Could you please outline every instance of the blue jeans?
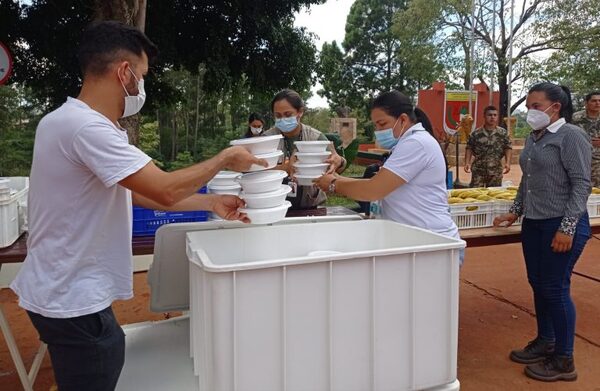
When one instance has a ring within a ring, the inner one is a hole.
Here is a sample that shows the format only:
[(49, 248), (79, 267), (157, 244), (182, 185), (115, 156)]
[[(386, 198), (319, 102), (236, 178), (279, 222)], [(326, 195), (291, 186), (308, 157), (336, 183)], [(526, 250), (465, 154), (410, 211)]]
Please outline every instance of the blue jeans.
[(27, 312), (42, 341), (47, 344), (51, 359), (57, 385), (59, 391), (79, 391), (83, 390), (106, 391), (114, 390), (124, 363), (125, 346), (124, 333), (115, 318), (111, 306), (96, 313), (78, 317), (61, 319), (57, 318), (48, 318), (32, 312)]
[(555, 353), (559, 355), (571, 356), (573, 352), (576, 316), (575, 306), (570, 296), (570, 280), (573, 268), (591, 235), (587, 212), (578, 223), (571, 250), (564, 253), (557, 253), (552, 251), (551, 244), (563, 218), (556, 218), (541, 220), (524, 219), (521, 236), (523, 250), (527, 271), (528, 280), (533, 290), (538, 331), (538, 338), (550, 341), (555, 341)]

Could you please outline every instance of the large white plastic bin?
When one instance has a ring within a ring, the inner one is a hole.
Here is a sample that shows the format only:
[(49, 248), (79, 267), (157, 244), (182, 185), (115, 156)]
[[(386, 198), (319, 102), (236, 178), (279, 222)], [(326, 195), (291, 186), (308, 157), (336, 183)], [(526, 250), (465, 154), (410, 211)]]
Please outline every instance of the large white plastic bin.
[(26, 225), (26, 208), (29, 185), (29, 177), (6, 177), (9, 181), (8, 187), (10, 191), (3, 191), (0, 195), (0, 248), (7, 247), (14, 243), (23, 231)]
[(191, 354), (194, 359), (194, 369), (199, 378), (199, 389), (204, 391), (233, 390), (344, 390), (415, 390), (432, 389), (459, 390), (456, 372), (457, 358), (459, 262), (458, 253), (466, 244), (462, 241), (385, 220), (371, 220), (261, 227), (187, 233), (187, 251), (190, 262), (190, 280)]

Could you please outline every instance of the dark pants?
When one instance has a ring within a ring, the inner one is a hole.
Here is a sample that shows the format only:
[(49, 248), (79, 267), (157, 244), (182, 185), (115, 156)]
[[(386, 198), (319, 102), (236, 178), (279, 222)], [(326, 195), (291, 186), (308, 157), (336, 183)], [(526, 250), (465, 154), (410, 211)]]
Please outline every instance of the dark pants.
[(125, 340), (123, 331), (116, 320), (111, 306), (99, 312), (79, 317), (62, 319), (45, 317), (28, 311), (29, 316), (40, 337), (48, 346), (56, 381), (59, 391), (71, 391), (92, 390), (97, 391), (114, 390), (124, 363)]
[(524, 219), (522, 226), (522, 244), (529, 282), (533, 290), (535, 307), (538, 329), (538, 337), (550, 341), (556, 341), (555, 352), (560, 355), (571, 356), (573, 351), (576, 316), (575, 306), (570, 296), (570, 280), (572, 271), (591, 234), (587, 212), (579, 221), (570, 251), (563, 253), (552, 252), (551, 244), (561, 222), (561, 218), (538, 220)]

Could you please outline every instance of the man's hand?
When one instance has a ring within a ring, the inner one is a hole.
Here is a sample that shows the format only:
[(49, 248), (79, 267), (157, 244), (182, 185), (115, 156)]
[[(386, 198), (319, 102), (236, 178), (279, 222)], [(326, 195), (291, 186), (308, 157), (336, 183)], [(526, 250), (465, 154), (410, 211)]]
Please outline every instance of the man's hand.
[(330, 191), (329, 190), (329, 187), (332, 181), (336, 178), (336, 174), (324, 174), (324, 175), (314, 181), (314, 184), (322, 190), (326, 192)]
[(565, 234), (561, 232), (557, 232), (555, 235), (551, 245), (552, 251), (559, 253), (567, 252), (572, 248), (573, 237)]
[(224, 161), (224, 166), (228, 169), (233, 171), (242, 172), (248, 172), (252, 164), (257, 164), (267, 168), (268, 164), (266, 160), (257, 158), (247, 150), (240, 146), (233, 146), (235, 147), (230, 147), (222, 151), (220, 154)]
[(511, 168), (510, 163), (509, 165), (508, 163), (504, 165), (503, 175), (504, 174), (506, 174), (510, 172)]
[(238, 212), (238, 208), (243, 208), (245, 205), (244, 201), (238, 197), (233, 195), (212, 195), (213, 198), (211, 204), (211, 211), (215, 213), (220, 217), (226, 220), (237, 220), (241, 221), (245, 223), (249, 223), (250, 221), (246, 214)]
[(510, 227), (518, 218), (519, 217), (515, 214), (511, 213), (507, 213), (499, 216), (494, 219), (493, 224), (494, 227)]
[(466, 165), (465, 163), (464, 170), (466, 173), (470, 173), (471, 171), (471, 166), (468, 162)]

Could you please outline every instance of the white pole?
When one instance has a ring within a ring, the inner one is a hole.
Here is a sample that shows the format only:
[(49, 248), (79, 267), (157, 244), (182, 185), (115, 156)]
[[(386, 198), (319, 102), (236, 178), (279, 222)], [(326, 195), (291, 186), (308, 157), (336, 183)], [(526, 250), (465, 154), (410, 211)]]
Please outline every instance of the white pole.
[(513, 32), (514, 24), (514, 0), (511, 0), (511, 16), (510, 31), (509, 56), (509, 70), (508, 87), (507, 96), (508, 100), (507, 109), (507, 115), (508, 119), (507, 126), (509, 135), (512, 135), (511, 123), (510, 118), (511, 120), (512, 83), (513, 54), (513, 46), (514, 36)]
[(495, 72), (494, 72), (496, 64), (495, 63), (495, 39), (496, 17), (496, 0), (493, 0), (493, 9), (492, 32), (492, 42), (490, 46), (491, 50), (491, 59), (490, 82), (490, 86), (489, 105), (493, 105), (494, 80)]
[(469, 114), (473, 115), (472, 102), (473, 80), (474, 57), (475, 41), (475, 0), (472, 0), (472, 6), (471, 21), (472, 25), (471, 30), (470, 55), (469, 74), (470, 83), (469, 88)]

